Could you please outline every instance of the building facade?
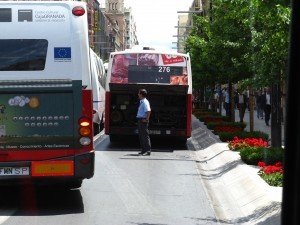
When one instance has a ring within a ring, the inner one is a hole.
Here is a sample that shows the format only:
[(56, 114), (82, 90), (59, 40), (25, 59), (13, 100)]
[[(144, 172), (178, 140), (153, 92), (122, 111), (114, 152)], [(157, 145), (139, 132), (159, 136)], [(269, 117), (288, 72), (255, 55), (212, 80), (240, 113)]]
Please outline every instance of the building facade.
[(126, 9), (125, 7), (125, 18), (126, 24), (125, 41), (125, 47), (126, 49), (130, 49), (134, 46), (139, 44), (138, 42), (137, 35), (136, 24), (134, 20), (133, 14), (132, 13), (132, 9), (130, 8)]
[(194, 0), (191, 5), (188, 12), (184, 15), (179, 15), (178, 18), (177, 42), (177, 48), (179, 52), (185, 52), (185, 42), (186, 38), (190, 35), (191, 29), (193, 25), (193, 14), (196, 14), (202, 16), (208, 16), (209, 14), (209, 10), (211, 7), (211, 0)]
[(177, 34), (177, 51), (181, 53), (185, 53), (185, 43), (187, 36), (187, 32), (189, 28), (188, 23), (187, 25), (188, 19), (188, 15), (179, 15), (178, 17)]
[(108, 19), (111, 25), (108, 30), (109, 34), (112, 38), (113, 43), (114, 41), (114, 46), (112, 46), (114, 52), (115, 51), (120, 51), (125, 49), (125, 36), (126, 26), (124, 8), (124, 0), (106, 0), (105, 15)]

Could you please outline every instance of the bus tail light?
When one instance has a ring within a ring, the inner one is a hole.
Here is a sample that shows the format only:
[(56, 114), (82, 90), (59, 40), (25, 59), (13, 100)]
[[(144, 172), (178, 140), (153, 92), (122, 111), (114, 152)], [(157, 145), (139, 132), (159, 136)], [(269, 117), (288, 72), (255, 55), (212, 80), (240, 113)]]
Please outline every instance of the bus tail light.
[(79, 132), (81, 136), (89, 136), (91, 133), (91, 129), (88, 127), (83, 126), (85, 127), (80, 127)]
[(92, 119), (93, 117), (92, 90), (83, 90), (82, 93), (82, 99), (83, 107), (82, 116), (78, 121), (79, 129), (78, 127), (78, 132), (80, 136), (79, 139), (79, 143), (83, 146), (84, 150), (92, 150), (93, 148), (93, 124)]
[(84, 8), (80, 6), (77, 6), (72, 9), (72, 14), (76, 16), (81, 16), (85, 14), (85, 9)]
[(90, 145), (91, 141), (92, 140), (88, 137), (81, 137), (79, 140), (80, 144), (84, 146), (86, 146)]
[(86, 127), (90, 126), (90, 120), (88, 118), (82, 117), (84, 118), (80, 118), (79, 121), (79, 125), (82, 127)]

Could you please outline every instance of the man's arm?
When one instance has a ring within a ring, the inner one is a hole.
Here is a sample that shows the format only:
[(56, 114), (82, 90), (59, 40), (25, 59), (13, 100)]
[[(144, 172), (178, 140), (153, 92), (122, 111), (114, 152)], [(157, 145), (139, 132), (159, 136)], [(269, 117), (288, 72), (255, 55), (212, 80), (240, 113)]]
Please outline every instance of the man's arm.
[(146, 114), (146, 119), (143, 119), (143, 122), (149, 122), (150, 117), (151, 113), (151, 111), (147, 111)]

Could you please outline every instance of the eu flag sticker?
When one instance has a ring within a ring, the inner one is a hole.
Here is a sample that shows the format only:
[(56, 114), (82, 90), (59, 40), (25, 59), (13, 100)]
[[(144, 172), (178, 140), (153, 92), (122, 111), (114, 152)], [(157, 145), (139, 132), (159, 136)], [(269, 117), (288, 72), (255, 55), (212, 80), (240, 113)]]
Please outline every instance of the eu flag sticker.
[(55, 47), (54, 50), (54, 60), (57, 61), (70, 61), (71, 59), (71, 48), (69, 47)]

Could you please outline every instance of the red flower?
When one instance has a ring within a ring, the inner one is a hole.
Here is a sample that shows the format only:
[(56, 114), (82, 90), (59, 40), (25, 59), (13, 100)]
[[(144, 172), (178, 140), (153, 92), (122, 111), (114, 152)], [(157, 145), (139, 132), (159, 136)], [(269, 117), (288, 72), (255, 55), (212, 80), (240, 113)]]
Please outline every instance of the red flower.
[(239, 139), (238, 137), (234, 137), (234, 139), (230, 142), (229, 143), (229, 148), (232, 149), (238, 149), (244, 147), (268, 147), (268, 142), (264, 140), (261, 138), (249, 138)]
[(282, 172), (282, 167), (279, 167), (272, 165), (268, 166), (266, 166), (263, 168), (263, 172), (266, 174), (269, 174), (278, 172), (282, 173), (283, 171)]
[(261, 162), (261, 160), (258, 164), (258, 165), (261, 169), (262, 172), (266, 174), (270, 174), (280, 172), (278, 173), (283, 173), (283, 169), (282, 164), (281, 162), (278, 162), (273, 165), (266, 165), (265, 162)]
[(266, 166), (265, 162), (259, 161), (258, 164), (259, 167), (262, 168)]

